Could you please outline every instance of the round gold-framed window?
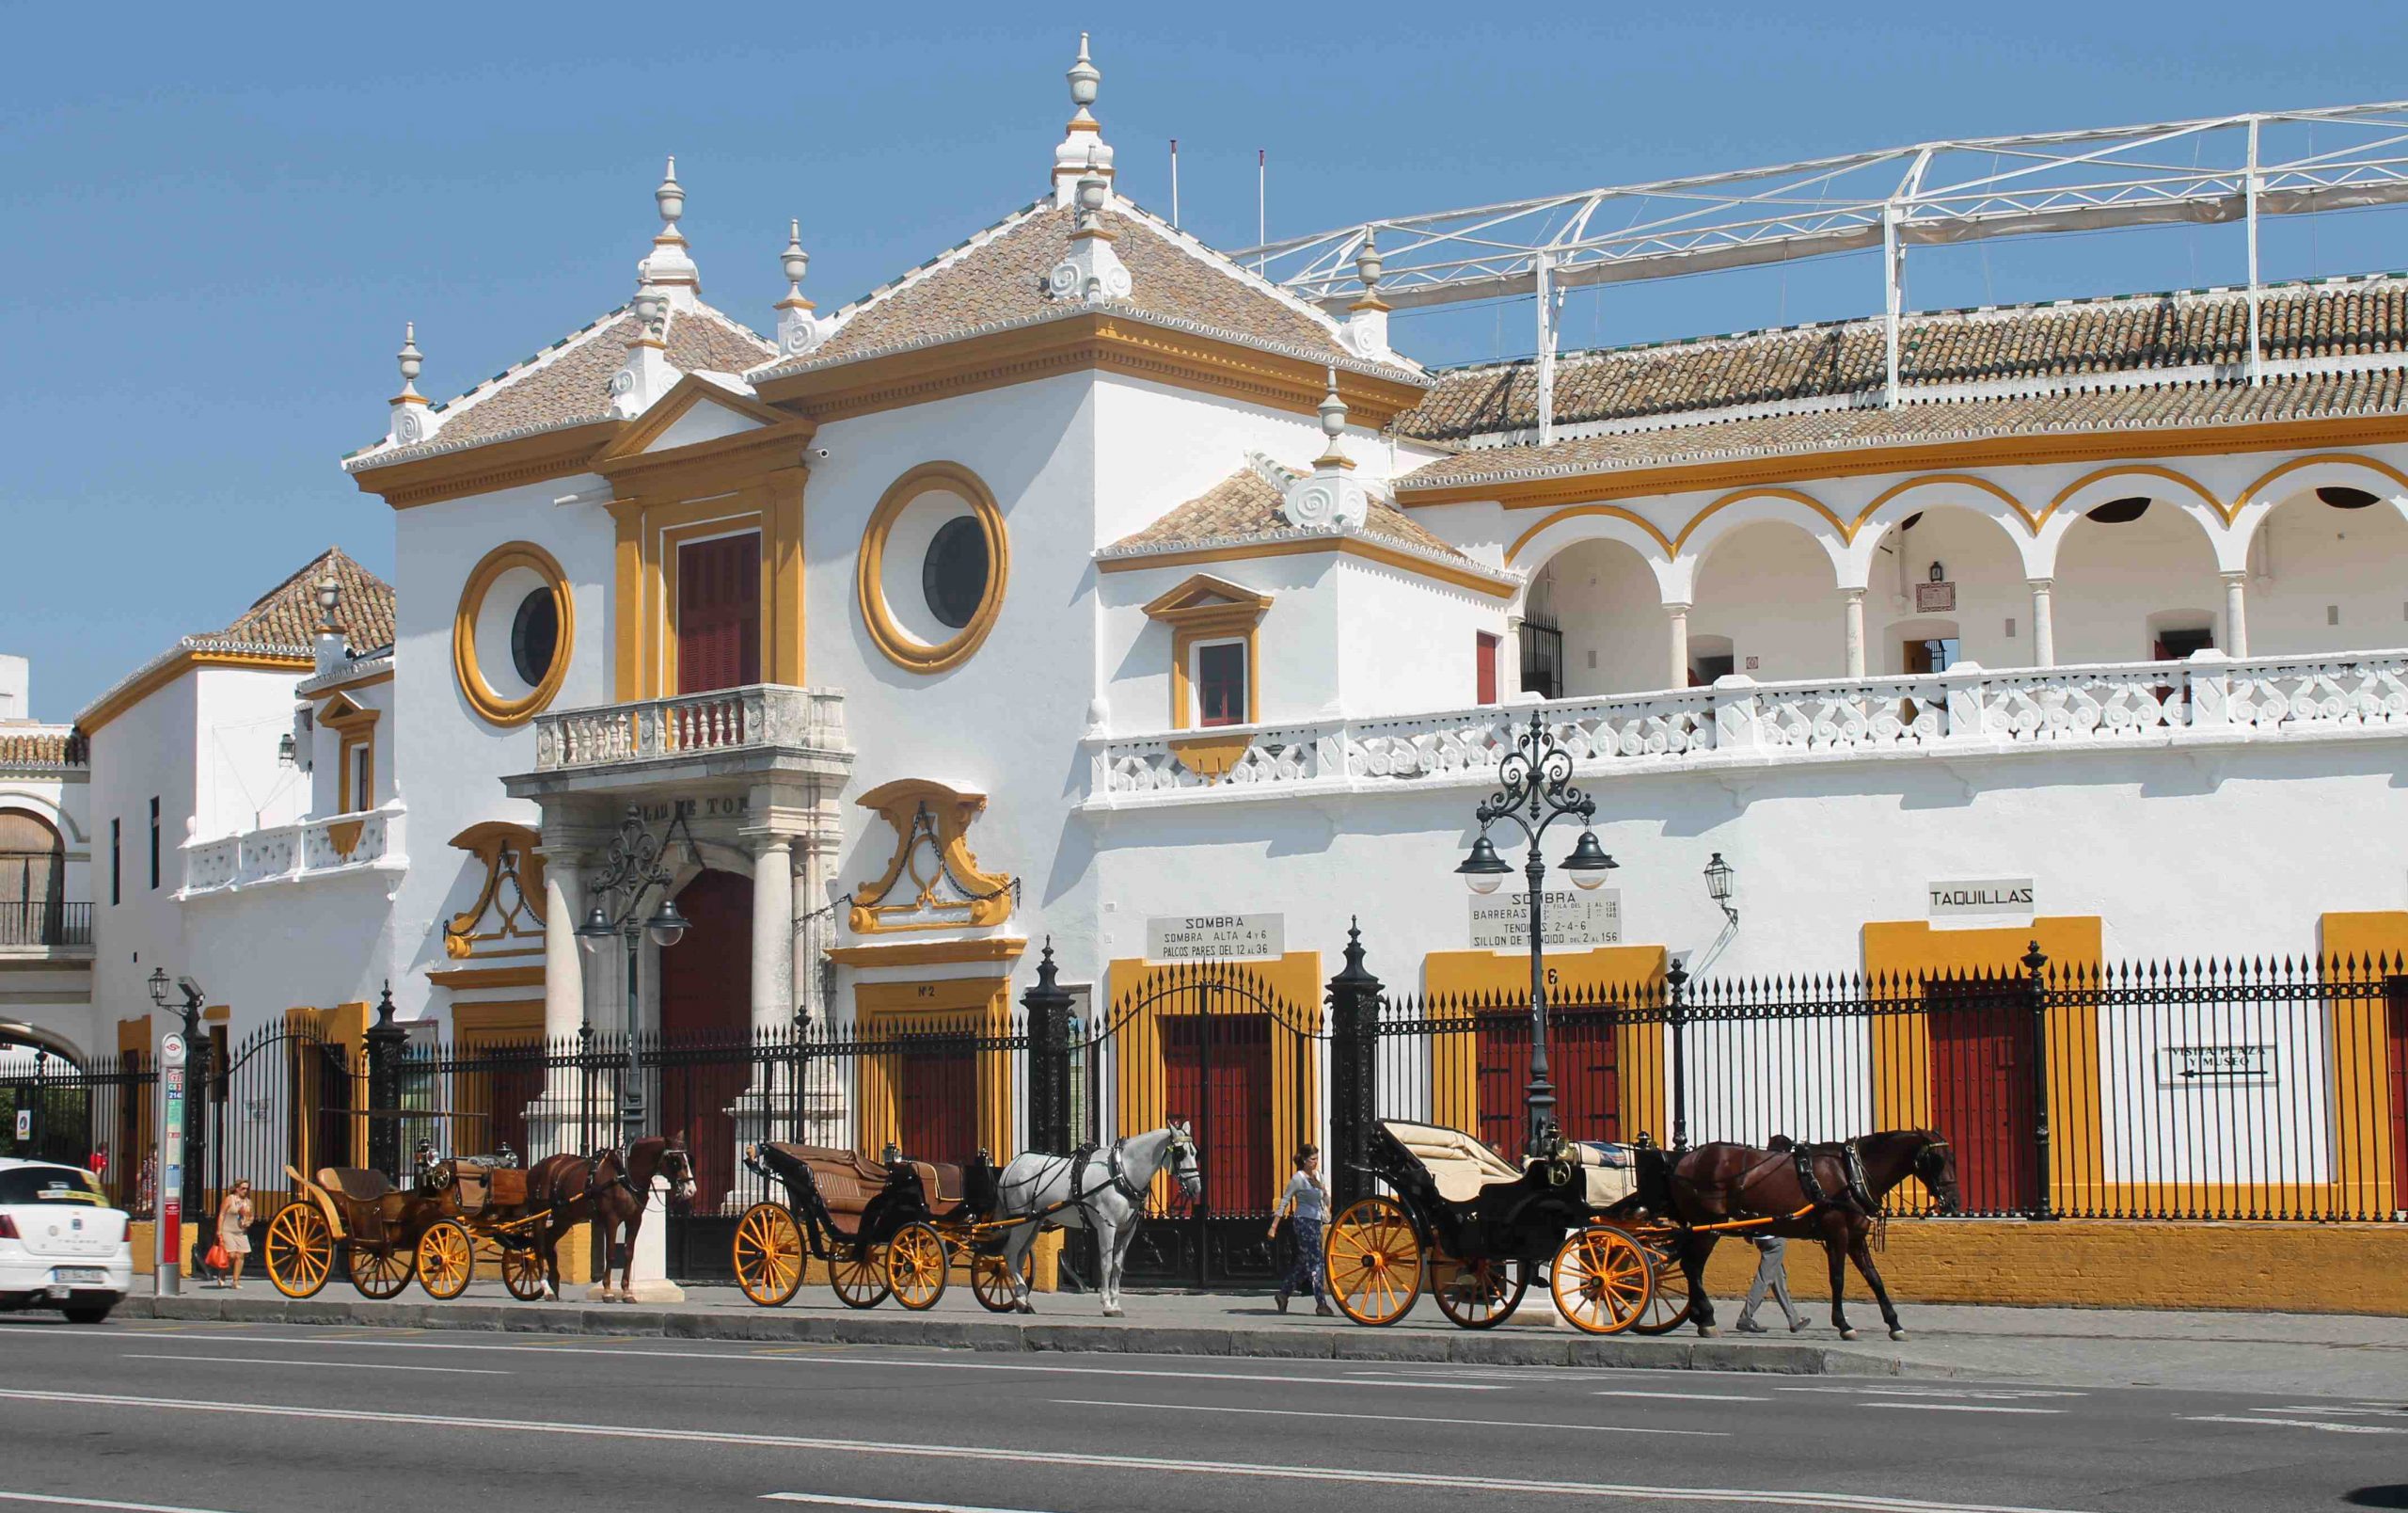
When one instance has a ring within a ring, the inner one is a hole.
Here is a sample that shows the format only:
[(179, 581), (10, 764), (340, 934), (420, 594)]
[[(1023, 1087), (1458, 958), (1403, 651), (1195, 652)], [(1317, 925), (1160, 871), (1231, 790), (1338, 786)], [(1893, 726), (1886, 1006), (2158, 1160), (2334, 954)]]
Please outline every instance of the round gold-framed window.
[(566, 577), (556, 559), (539, 545), (514, 540), (489, 551), (468, 574), (455, 616), (452, 647), (455, 679), (467, 705), (483, 720), (503, 727), (524, 724), (549, 705), (563, 683), (574, 645), (574, 601)]
[(1008, 577), (1008, 540), (1000, 508), (982, 480), (958, 463), (930, 462), (911, 469), (889, 486), (869, 518), (857, 561), (857, 600), (871, 641), (891, 661), (910, 671), (930, 675), (956, 666), (974, 654), (991, 630), (1000, 613)]

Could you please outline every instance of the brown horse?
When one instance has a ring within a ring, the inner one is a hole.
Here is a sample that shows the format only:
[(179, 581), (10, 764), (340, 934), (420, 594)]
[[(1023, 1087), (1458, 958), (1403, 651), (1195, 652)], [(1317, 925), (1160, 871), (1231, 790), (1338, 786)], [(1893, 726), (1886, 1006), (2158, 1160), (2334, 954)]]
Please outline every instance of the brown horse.
[[(565, 1153), (543, 1159), (529, 1172), (529, 1209), (545, 1213), (534, 1238), (542, 1260), (547, 1298), (559, 1297), (560, 1270), (556, 1246), (572, 1226), (590, 1219), (598, 1223), (605, 1245), (599, 1299), (633, 1301), (630, 1275), (635, 1244), (655, 1176), (665, 1175), (670, 1183), (672, 1202), (690, 1202), (697, 1187), (684, 1135), (645, 1138), (624, 1151), (614, 1147), (588, 1157)], [(618, 1288), (610, 1287), (609, 1261), (613, 1244), (623, 1244)]]
[[(1844, 1340), (1857, 1338), (1844, 1309), (1846, 1261), (1850, 1258), (1870, 1287), (1893, 1340), (1907, 1337), (1870, 1253), (1879, 1208), (1886, 1195), (1910, 1175), (1921, 1180), (1943, 1213), (1958, 1209), (1959, 1198), (1953, 1152), (1940, 1134), (1919, 1129), (1884, 1131), (1846, 1142), (1766, 1150), (1730, 1142), (1707, 1143), (1683, 1154), (1673, 1163), (1670, 1178), (1674, 1214), (1689, 1225), (1704, 1225), (1768, 1216), (1776, 1221), (1734, 1233), (1822, 1241), (1830, 1263), (1833, 1323)], [(1713, 1307), (1703, 1284), (1703, 1270), (1719, 1236), (1711, 1232), (1686, 1234), (1678, 1250), (1700, 1335), (1717, 1334)], [(1799, 1151), (1811, 1170), (1814, 1192), (1799, 1176)], [(1856, 1173), (1850, 1171), (1849, 1150), (1854, 1150)]]

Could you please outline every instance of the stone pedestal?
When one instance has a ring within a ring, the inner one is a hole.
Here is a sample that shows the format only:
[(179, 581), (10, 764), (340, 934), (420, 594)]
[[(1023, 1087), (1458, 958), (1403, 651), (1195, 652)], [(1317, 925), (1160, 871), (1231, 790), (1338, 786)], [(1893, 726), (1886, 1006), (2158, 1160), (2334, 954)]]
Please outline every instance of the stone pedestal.
[(632, 1298), (621, 1299), (615, 1294), (605, 1296), (604, 1287), (615, 1285), (617, 1271), (614, 1266), (605, 1274), (606, 1279), (588, 1287), (588, 1301), (629, 1301), (644, 1304), (683, 1302), (685, 1291), (666, 1277), (666, 1231), (668, 1218), (665, 1184), (657, 1176), (649, 1192), (643, 1220), (638, 1232), (629, 1276)]

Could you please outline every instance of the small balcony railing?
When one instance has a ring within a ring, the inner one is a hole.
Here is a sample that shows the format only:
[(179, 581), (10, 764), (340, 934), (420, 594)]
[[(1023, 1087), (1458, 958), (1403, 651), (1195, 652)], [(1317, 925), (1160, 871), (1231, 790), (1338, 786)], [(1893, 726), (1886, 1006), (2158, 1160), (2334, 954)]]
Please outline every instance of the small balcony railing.
[(54, 899), (0, 899), (0, 948), (43, 948), (89, 947), (92, 943), (92, 904), (87, 901), (71, 901)]
[(325, 817), (184, 845), (184, 884), (181, 897), (188, 898), (265, 884), (306, 881), (313, 877), (346, 874), (372, 868), (391, 870), (405, 868), (404, 812), (397, 802), (374, 810)]
[(566, 772), (750, 749), (790, 748), (837, 752), (848, 751), (840, 693), (780, 685), (758, 684), (711, 692), (546, 713), (536, 719), (537, 772)]

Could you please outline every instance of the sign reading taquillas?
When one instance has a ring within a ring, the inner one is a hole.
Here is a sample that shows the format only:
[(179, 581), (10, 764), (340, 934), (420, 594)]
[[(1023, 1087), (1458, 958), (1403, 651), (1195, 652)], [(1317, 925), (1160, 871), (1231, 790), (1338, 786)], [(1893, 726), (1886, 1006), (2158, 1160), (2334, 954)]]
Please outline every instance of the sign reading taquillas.
[(1972, 916), (2031, 916), (2035, 911), (2035, 880), (2028, 878), (1933, 882), (1926, 884), (1930, 917), (1941, 918)]

